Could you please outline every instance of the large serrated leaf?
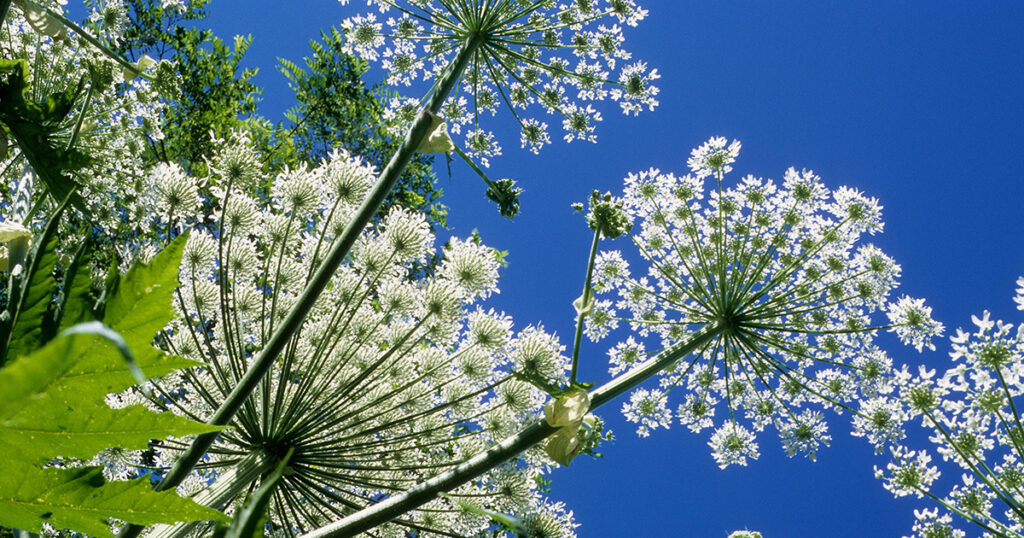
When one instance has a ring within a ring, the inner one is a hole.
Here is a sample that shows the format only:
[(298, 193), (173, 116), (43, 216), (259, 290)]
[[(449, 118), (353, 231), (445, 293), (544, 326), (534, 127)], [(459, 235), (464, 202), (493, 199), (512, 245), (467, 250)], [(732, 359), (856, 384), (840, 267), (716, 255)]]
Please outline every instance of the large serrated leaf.
[[(92, 535), (110, 535), (106, 523), (109, 516), (140, 525), (221, 518), (219, 513), (169, 493), (154, 493), (148, 480), (105, 483), (98, 468), (70, 469), (41, 469), (42, 464), (56, 457), (88, 458), (108, 447), (135, 449), (147, 448), (150, 439), (204, 433), (219, 429), (167, 413), (150, 413), (143, 405), (113, 410), (105, 402), (106, 394), (123, 390), (136, 382), (121, 357), (121, 353), (105, 339), (89, 334), (65, 334), (0, 370), (0, 386), (5, 388), (5, 397), (0, 400), (0, 513), (0, 525), (37, 531), (44, 522), (59, 528), (71, 528)], [(140, 266), (122, 278), (108, 304), (107, 319), (131, 335), (130, 346), (136, 362), (151, 378), (198, 364), (184, 358), (167, 355), (151, 345), (154, 335), (169, 322), (173, 314), (170, 304), (184, 239), (172, 243), (147, 266)]]
[(9, 290), (11, 297), (6, 314), (14, 321), (12, 326), (4, 325), (0, 333), (0, 343), (4, 348), (0, 361), (11, 360), (28, 353), (40, 347), (53, 336), (45, 334), (53, 325), (50, 307), (56, 288), (52, 275), (57, 263), (56, 248), (59, 222), (69, 201), (65, 200), (57, 209), (52, 212), (43, 230), (34, 237), (37, 244), (31, 251), (25, 268), (27, 276), (22, 280), (11, 279)]
[(91, 291), (91, 284), (92, 280), (90, 262), (90, 258), (92, 251), (92, 243), (88, 239), (79, 247), (63, 280), (59, 317), (59, 329), (62, 330), (79, 323), (93, 320), (92, 311), (95, 301)]
[(175, 315), (172, 307), (173, 293), (178, 286), (178, 272), (187, 234), (183, 234), (174, 240), (148, 264), (136, 265), (122, 278), (115, 295), (108, 300), (103, 318), (104, 323), (119, 333), (133, 350), (151, 343), (154, 337)]
[(218, 521), (226, 519), (221, 513), (179, 496), (172, 491), (156, 493), (147, 478), (121, 482), (106, 482), (99, 467), (67, 469), (43, 469), (0, 460), (0, 524), (9, 527), (39, 532), (44, 522), (58, 529), (70, 528), (92, 536), (112, 536), (107, 520), (111, 517), (142, 525), (213, 519)]
[[(58, 339), (0, 372), (0, 386), (30, 386), (39, 389), (16, 403), (5, 404), (0, 427), (0, 453), (30, 463), (43, 464), (47, 459), (57, 456), (89, 458), (107, 447), (146, 448), (150, 439), (199, 434), (220, 429), (168, 413), (154, 414), (141, 405), (112, 410), (103, 400), (108, 388), (133, 384), (133, 378), (111, 344), (90, 335), (73, 335)], [(81, 368), (102, 353), (111, 364), (98, 371)]]

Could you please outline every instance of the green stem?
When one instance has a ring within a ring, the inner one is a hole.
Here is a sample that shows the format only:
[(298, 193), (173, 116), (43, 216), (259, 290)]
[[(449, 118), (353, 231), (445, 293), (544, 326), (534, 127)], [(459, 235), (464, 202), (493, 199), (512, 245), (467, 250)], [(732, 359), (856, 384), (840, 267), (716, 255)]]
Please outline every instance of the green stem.
[(577, 375), (578, 359), (580, 351), (583, 332), (584, 321), (589, 312), (585, 311), (588, 301), (593, 295), (591, 288), (592, 277), (601, 231), (599, 225), (595, 231), (590, 252), (585, 280), (582, 294), (580, 298), (581, 302), (577, 316), (577, 322), (574, 340), (571, 365), (570, 386), (576, 384), (577, 380)]
[[(435, 499), (440, 494), (459, 486), (500, 465), (524, 451), (538, 444), (558, 429), (541, 419), (449, 471), (436, 476), (408, 490), (359, 511), (343, 519), (305, 534), (300, 538), (343, 538), (350, 537), (390, 521)], [(702, 348), (718, 335), (714, 328), (705, 328), (692, 335), (690, 339), (672, 347), (631, 371), (601, 386), (590, 393), (591, 402), (590, 411), (595, 409), (634, 387), (680, 359)]]
[(475, 32), (468, 35), (462, 48), (446, 69), (434, 92), (427, 103), (426, 108), (434, 114), (439, 113), (442, 105), (457, 84), (464, 70), (484, 41), (484, 36)]
[(94, 92), (94, 86), (90, 84), (87, 91), (79, 116), (73, 128), (73, 130), (66, 147), (66, 150), (71, 150), (76, 143)]
[(491, 180), (487, 176), (469, 156), (465, 154), (463, 150), (456, 145), (453, 144), (453, 151), (462, 158), (464, 162), (474, 170), (477, 174), (488, 186), (490, 188), (496, 189), (497, 185)]
[[(404, 140), (383, 171), (376, 185), (342, 233), (282, 323), (274, 332), (254, 361), (207, 423), (220, 426), (227, 425), (276, 361), (290, 340), (299, 330), (320, 294), (324, 290), (355, 242), (394, 186), (424, 138), (428, 136), (432, 122), (429, 114), (423, 112), (414, 120)], [(218, 432), (198, 435), (162, 480), (153, 487), (158, 491), (172, 489), (183, 481), (217, 438)], [(482, 36), (472, 34), (446, 71), (428, 105), (434, 113), (439, 110), (447, 95), (455, 86), (461, 73), (482, 42)], [(119, 534), (119, 538), (133, 538), (140, 534), (144, 527), (133, 525), (127, 527)]]

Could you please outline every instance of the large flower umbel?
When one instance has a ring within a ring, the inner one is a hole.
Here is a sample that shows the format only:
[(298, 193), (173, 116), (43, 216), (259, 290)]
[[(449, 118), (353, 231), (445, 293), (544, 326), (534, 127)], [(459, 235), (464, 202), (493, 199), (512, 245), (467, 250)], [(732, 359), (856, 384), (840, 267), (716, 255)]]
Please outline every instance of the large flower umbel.
[[(774, 425), (788, 454), (804, 453), (813, 458), (819, 446), (831, 440), (820, 408), (850, 408), (853, 400), (891, 391), (889, 359), (873, 345), (873, 335), (883, 328), (895, 331), (903, 341), (920, 348), (942, 329), (921, 301), (904, 298), (890, 301), (901, 268), (875, 246), (860, 243), (861, 235), (882, 230), (878, 201), (845, 186), (830, 192), (813, 172), (787, 169), (782, 184), (748, 175), (730, 188), (723, 181), (739, 151), (739, 143), (715, 137), (692, 153), (689, 164), (693, 174), (678, 176), (654, 169), (628, 176), (621, 203), (634, 224), (630, 234), (645, 262), (638, 275), (618, 250), (599, 253), (595, 267), (595, 293), (616, 295), (618, 300), (598, 298), (585, 328), (592, 339), (600, 339), (624, 321), (637, 333), (611, 348), (612, 373), (622, 372), (661, 350), (699, 338), (703, 345), (662, 372), (658, 388), (637, 390), (624, 408), (627, 418), (640, 424), (639, 435), (677, 420), (695, 432), (715, 428), (710, 444), (719, 465), (742, 464), (759, 453), (754, 433)], [(671, 392), (680, 400), (673, 412), (667, 404)], [(886, 322), (873, 321), (881, 311), (888, 315)]]
[[(509, 317), (475, 305), (496, 290), (499, 260), (494, 251), (474, 240), (451, 239), (431, 277), (412, 278), (413, 269), (432, 255), (434, 239), (423, 216), (397, 207), (359, 237), (350, 259), (335, 272), (330, 284), (268, 372), (180, 490), (209, 505), (226, 508), (243, 499), (266, 470), (287, 458), (288, 468), (270, 503), (270, 525), (282, 534), (304, 532), (405, 489), (458, 464), (536, 418), (545, 393), (513, 377), (512, 370), (561, 383), (567, 362), (556, 338), (533, 326), (515, 334)], [(153, 386), (159, 398), (148, 403), (205, 421), (224, 401), (276, 329), (372, 183), (374, 171), (345, 152), (337, 152), (317, 168), (286, 169), (270, 182), (269, 196), (240, 191), (229, 175), (211, 202), (217, 211), (191, 232), (182, 261), (176, 305), (179, 316), (161, 340), (172, 353), (202, 362), (203, 366), (167, 378)], [(408, 532), (471, 535), (490, 526), (488, 517), (464, 511), (459, 500), (499, 513), (542, 513), (561, 528), (572, 529), (571, 516), (560, 504), (547, 503), (538, 493), (536, 479), (547, 463), (539, 449), (492, 471), (374, 533), (381, 536), (406, 536)], [(154, 443), (145, 466), (163, 470), (187, 445), (178, 439)], [(158, 528), (151, 536), (183, 536), (191, 529)], [(122, 405), (143, 397), (134, 393), (119, 398)]]
[[(617, 100), (624, 113), (636, 115), (642, 108), (655, 108), (658, 89), (650, 83), (660, 76), (641, 61), (630, 61), (631, 55), (620, 46), (624, 40), (621, 25), (635, 26), (648, 13), (630, 0), (579, 0), (572, 2), (493, 0), (426, 0), (403, 2), (384, 0), (370, 0), (387, 20), (378, 21), (376, 13), (352, 17), (343, 22), (347, 38), (347, 50), (373, 62), (380, 59), (392, 85), (410, 85), (417, 80), (438, 81), (447, 66), (460, 63), (461, 52), (470, 51), (457, 91), (447, 96), (439, 111), (454, 134), (465, 131), (467, 152), (487, 156), (501, 152), (496, 140), (480, 127), (480, 115), (493, 115), (501, 106), (509, 109), (521, 127), (521, 145), (535, 152), (550, 141), (547, 122), (525, 115), (542, 108), (563, 127), (565, 140), (595, 140), (594, 129), (602, 116), (590, 103), (607, 99)], [(416, 101), (396, 100), (396, 112), (411, 119), (418, 109)], [(435, 81), (430, 93), (440, 90)]]

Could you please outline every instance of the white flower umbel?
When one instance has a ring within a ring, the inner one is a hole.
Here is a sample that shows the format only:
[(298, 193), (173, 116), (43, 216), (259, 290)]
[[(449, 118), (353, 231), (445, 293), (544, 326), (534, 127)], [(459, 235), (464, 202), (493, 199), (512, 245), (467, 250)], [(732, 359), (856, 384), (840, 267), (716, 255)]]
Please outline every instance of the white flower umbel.
[[(648, 14), (632, 0), (592, 0), (568, 2), (548, 2), (440, 0), (410, 1), (375, 0), (367, 3), (377, 8), (378, 12), (350, 17), (341, 24), (346, 31), (345, 52), (354, 53), (370, 61), (380, 61), (391, 85), (408, 86), (422, 80), (432, 84), (428, 98), (439, 89), (436, 81), (461, 50), (473, 48), (457, 89), (438, 110), (454, 133), (465, 131), (473, 135), (466, 153), (495, 156), (497, 144), (487, 144), (485, 149), (478, 148), (490, 135), (480, 121), (482, 115), (494, 115), (498, 108), (507, 108), (520, 125), (522, 146), (534, 152), (551, 141), (548, 124), (562, 124), (566, 140), (595, 140), (594, 127), (602, 118), (591, 103), (608, 98), (618, 103), (625, 114), (635, 115), (644, 108), (654, 110), (659, 89), (652, 84), (660, 75), (641, 61), (626, 63), (631, 54), (622, 49), (623, 33), (621, 25), (634, 26)], [(546, 122), (533, 116), (541, 110), (554, 117)], [(397, 109), (407, 106), (407, 99), (396, 99), (392, 105)]]
[[(657, 389), (643, 389), (641, 401), (660, 402), (675, 397), (682, 403), (676, 415), (683, 424), (697, 431), (717, 424), (711, 444), (720, 465), (743, 462), (757, 454), (752, 434), (774, 424), (789, 455), (801, 453), (813, 458), (819, 446), (831, 440), (822, 414), (812, 408), (856, 409), (855, 401), (891, 391), (889, 361), (872, 344), (874, 332), (894, 329), (902, 340), (920, 349), (942, 330), (922, 302), (904, 298), (894, 303), (889, 300), (901, 268), (875, 246), (861, 242), (861, 235), (882, 230), (878, 201), (843, 187), (831, 193), (813, 172), (787, 169), (781, 184), (749, 175), (728, 185), (725, 179), (739, 153), (740, 142), (715, 137), (693, 151), (688, 163), (693, 174), (678, 176), (653, 169), (627, 176), (620, 204), (633, 225), (629, 234), (644, 263), (636, 263), (617, 251), (601, 252), (595, 260), (594, 292), (617, 297), (614, 308), (603, 302), (600, 315), (586, 318), (591, 337), (602, 337), (615, 320), (629, 325), (635, 334), (612, 348), (612, 373), (619, 372), (637, 360), (637, 352), (652, 355), (704, 336), (701, 347), (661, 372)], [(627, 407), (627, 418), (639, 419), (636, 405)], [(889, 313), (889, 324), (873, 321), (882, 312)], [(641, 421), (640, 435), (646, 435), (651, 424)], [(659, 409), (657, 424), (671, 411)], [(714, 413), (715, 406), (725, 407), (724, 412)]]
[[(1024, 537), (1024, 433), (1020, 412), (1024, 404), (1024, 323), (1014, 324), (992, 319), (987, 310), (981, 316), (972, 316), (974, 332), (957, 329), (956, 335), (951, 337), (953, 365), (940, 376), (933, 370), (921, 368), (916, 375), (906, 369), (898, 374), (900, 399), (886, 403), (889, 416), (904, 415), (911, 419), (920, 418), (923, 426), (929, 430), (934, 451), (941, 457), (941, 466), (934, 466), (934, 474), (944, 471), (961, 477), (945, 496), (922, 483), (916, 493), (927, 497), (940, 506), (918, 513), (918, 527), (953, 530), (950, 514), (955, 514), (991, 535)], [(910, 450), (902, 444), (902, 438), (869, 437), (879, 450), (885, 444), (894, 444), (898, 453)], [(1020, 303), (1022, 291), (1018, 289), (1014, 301)], [(904, 490), (892, 490), (898, 495)]]
[[(564, 382), (567, 361), (556, 338), (533, 326), (514, 335), (510, 318), (472, 305), (497, 290), (498, 258), (493, 250), (474, 241), (453, 240), (443, 249), (435, 276), (412, 280), (409, 270), (432, 254), (434, 239), (422, 215), (396, 207), (360, 237), (348, 262), (340, 267), (302, 325), (234, 419), (209, 450), (207, 464), (217, 471), (197, 471), (181, 487), (188, 489), (203, 481), (216, 481), (196, 498), (222, 509), (242, 499), (261, 472), (292, 450), (288, 470), (271, 503), (271, 524), (292, 534), (312, 529), (460, 463), (538, 416), (544, 393), (510, 375), (513, 366), (556, 383)], [(346, 185), (357, 191), (372, 182), (371, 169), (342, 153), (317, 168), (288, 170), (275, 179), (268, 198), (228, 189), (217, 202), (230, 207), (233, 200), (248, 200), (250, 226), (234, 225), (229, 211), (217, 209), (210, 225), (218, 234), (193, 229), (182, 260), (176, 319), (163, 340), (172, 352), (206, 364), (157, 384), (160, 401), (178, 413), (205, 421), (222, 403), (293, 304), (322, 255), (337, 241), (332, 215), (353, 213), (353, 202), (338, 188), (340, 171), (346, 171)], [(379, 531), (402, 536), (408, 529), (472, 535), (488, 527), (489, 519), (466, 513), (452, 498), (503, 513), (551, 513), (563, 528), (571, 529), (571, 515), (541, 499), (534, 479), (547, 465), (538, 452), (500, 467)], [(173, 460), (188, 444), (169, 440), (154, 448), (160, 467)], [(181, 535), (189, 528), (157, 529), (156, 536)]]

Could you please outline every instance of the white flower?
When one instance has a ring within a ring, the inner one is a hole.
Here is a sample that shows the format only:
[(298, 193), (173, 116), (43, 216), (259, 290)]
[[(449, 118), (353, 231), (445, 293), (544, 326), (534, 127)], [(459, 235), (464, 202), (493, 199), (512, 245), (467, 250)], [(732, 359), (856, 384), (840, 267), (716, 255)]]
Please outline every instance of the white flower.
[(865, 437), (874, 446), (876, 454), (882, 453), (886, 448), (890, 448), (903, 439), (905, 435), (903, 426), (907, 416), (898, 400), (882, 397), (875, 397), (863, 402), (858, 413), (853, 416), (853, 429), (851, 434), (858, 437)]
[(623, 403), (622, 412), (629, 422), (639, 423), (636, 434), (641, 437), (648, 437), (651, 429), (656, 429), (660, 427), (669, 428), (672, 421), (672, 412), (665, 407), (665, 399), (663, 394), (643, 389), (638, 389), (631, 394), (629, 403)]
[(314, 206), (319, 206), (321, 194), (319, 179), (304, 166), (303, 166), (293, 170), (286, 167), (275, 179), (271, 191), (271, 199), (287, 213), (292, 214), (296, 219), (301, 215), (312, 215)]
[(194, 220), (198, 216), (202, 203), (198, 192), (199, 182), (188, 175), (175, 163), (160, 163), (150, 171), (150, 191), (148, 195), (154, 210), (158, 212), (159, 216), (172, 219), (172, 222), (180, 222), (187, 223)]
[[(410, 279), (411, 269), (433, 251), (434, 238), (422, 216), (397, 207), (359, 238), (349, 261), (339, 268), (301, 327), (252, 396), (250, 411), (241, 411), (233, 423), (233, 435), (220, 437), (210, 451), (222, 467), (187, 482), (190, 492), (232, 475), (224, 471), (244, 459), (286, 446), (295, 448), (292, 471), (276, 489), (270, 520), (289, 529), (321, 523), (312, 514), (343, 510), (372, 496), (388, 494), (394, 484), (420, 481), (426, 468), (432, 473), (454, 466), (537, 418), (545, 393), (509, 375), (509, 368), (561, 383), (568, 365), (557, 338), (532, 326), (513, 336), (511, 318), (473, 306), (476, 301), (497, 290), (497, 259), (492, 249), (473, 241), (451, 240), (434, 275)], [(346, 163), (327, 162), (314, 169), (285, 170), (276, 180), (269, 197), (224, 190), (225, 209), (216, 208), (204, 224), (215, 231), (193, 230), (185, 248), (175, 306), (178, 316), (165, 340), (173, 351), (206, 366), (158, 382), (173, 411), (205, 418), (217, 408), (293, 305), (336, 230), (328, 214), (353, 212), (369, 171), (356, 159), (337, 153)], [(527, 492), (503, 500), (508, 511), (548, 513), (549, 504), (532, 487), (548, 463), (536, 458), (497, 470), (456, 491), (469, 497), (496, 497), (491, 476), (518, 477)], [(472, 536), (486, 529), (490, 520), (461, 518), (440, 500), (406, 516), (416, 527)], [(157, 447), (157, 461), (171, 461), (181, 447), (177, 442)], [(399, 524), (381, 531), (401, 535), (403, 527)], [(300, 511), (286, 508), (291, 501), (300, 503)]]
[(952, 517), (947, 513), (943, 513), (940, 517), (938, 509), (926, 509), (918, 510), (914, 509), (915, 522), (912, 530), (921, 538), (941, 537), (956, 538), (962, 538), (967, 535), (965, 532), (952, 526)]
[(931, 485), (940, 476), (937, 467), (929, 465), (932, 459), (925, 451), (908, 451), (901, 447), (892, 450), (892, 456), (895, 461), (888, 464), (885, 471), (875, 467), (875, 477), (885, 481), (885, 488), (898, 497), (914, 494), (920, 499)]
[(924, 299), (913, 299), (907, 296), (902, 296), (896, 302), (889, 305), (887, 314), (893, 325), (890, 330), (896, 333), (902, 342), (913, 346), (920, 352), (925, 346), (934, 351), (936, 346), (930, 341), (933, 337), (941, 335), (944, 330), (944, 326), (931, 318), (931, 308), (924, 305)]
[(703, 178), (718, 172), (727, 173), (732, 171), (731, 165), (738, 155), (741, 145), (739, 141), (735, 140), (726, 147), (727, 141), (726, 137), (713, 137), (698, 148), (693, 149), (687, 163), (691, 170), (696, 174), (697, 178)]
[(780, 436), (783, 441), (783, 446), (788, 456), (792, 457), (802, 451), (810, 460), (815, 461), (818, 447), (823, 444), (828, 447), (832, 437), (827, 433), (827, 427), (822, 413), (805, 409), (798, 417), (783, 419), (783, 425), (779, 428)]
[(748, 458), (756, 460), (759, 456), (758, 447), (754, 435), (743, 427), (732, 423), (725, 423), (715, 431), (708, 444), (712, 449), (712, 455), (720, 468), (724, 469), (730, 465), (737, 465), (746, 466)]
[(468, 301), (478, 298), (486, 298), (492, 293), (497, 293), (498, 261), (494, 250), (489, 247), (483, 246), (472, 240), (461, 240), (454, 237), (444, 251), (444, 257), (438, 272), (439, 276), (448, 280), (457, 286), (461, 291), (462, 297)]

